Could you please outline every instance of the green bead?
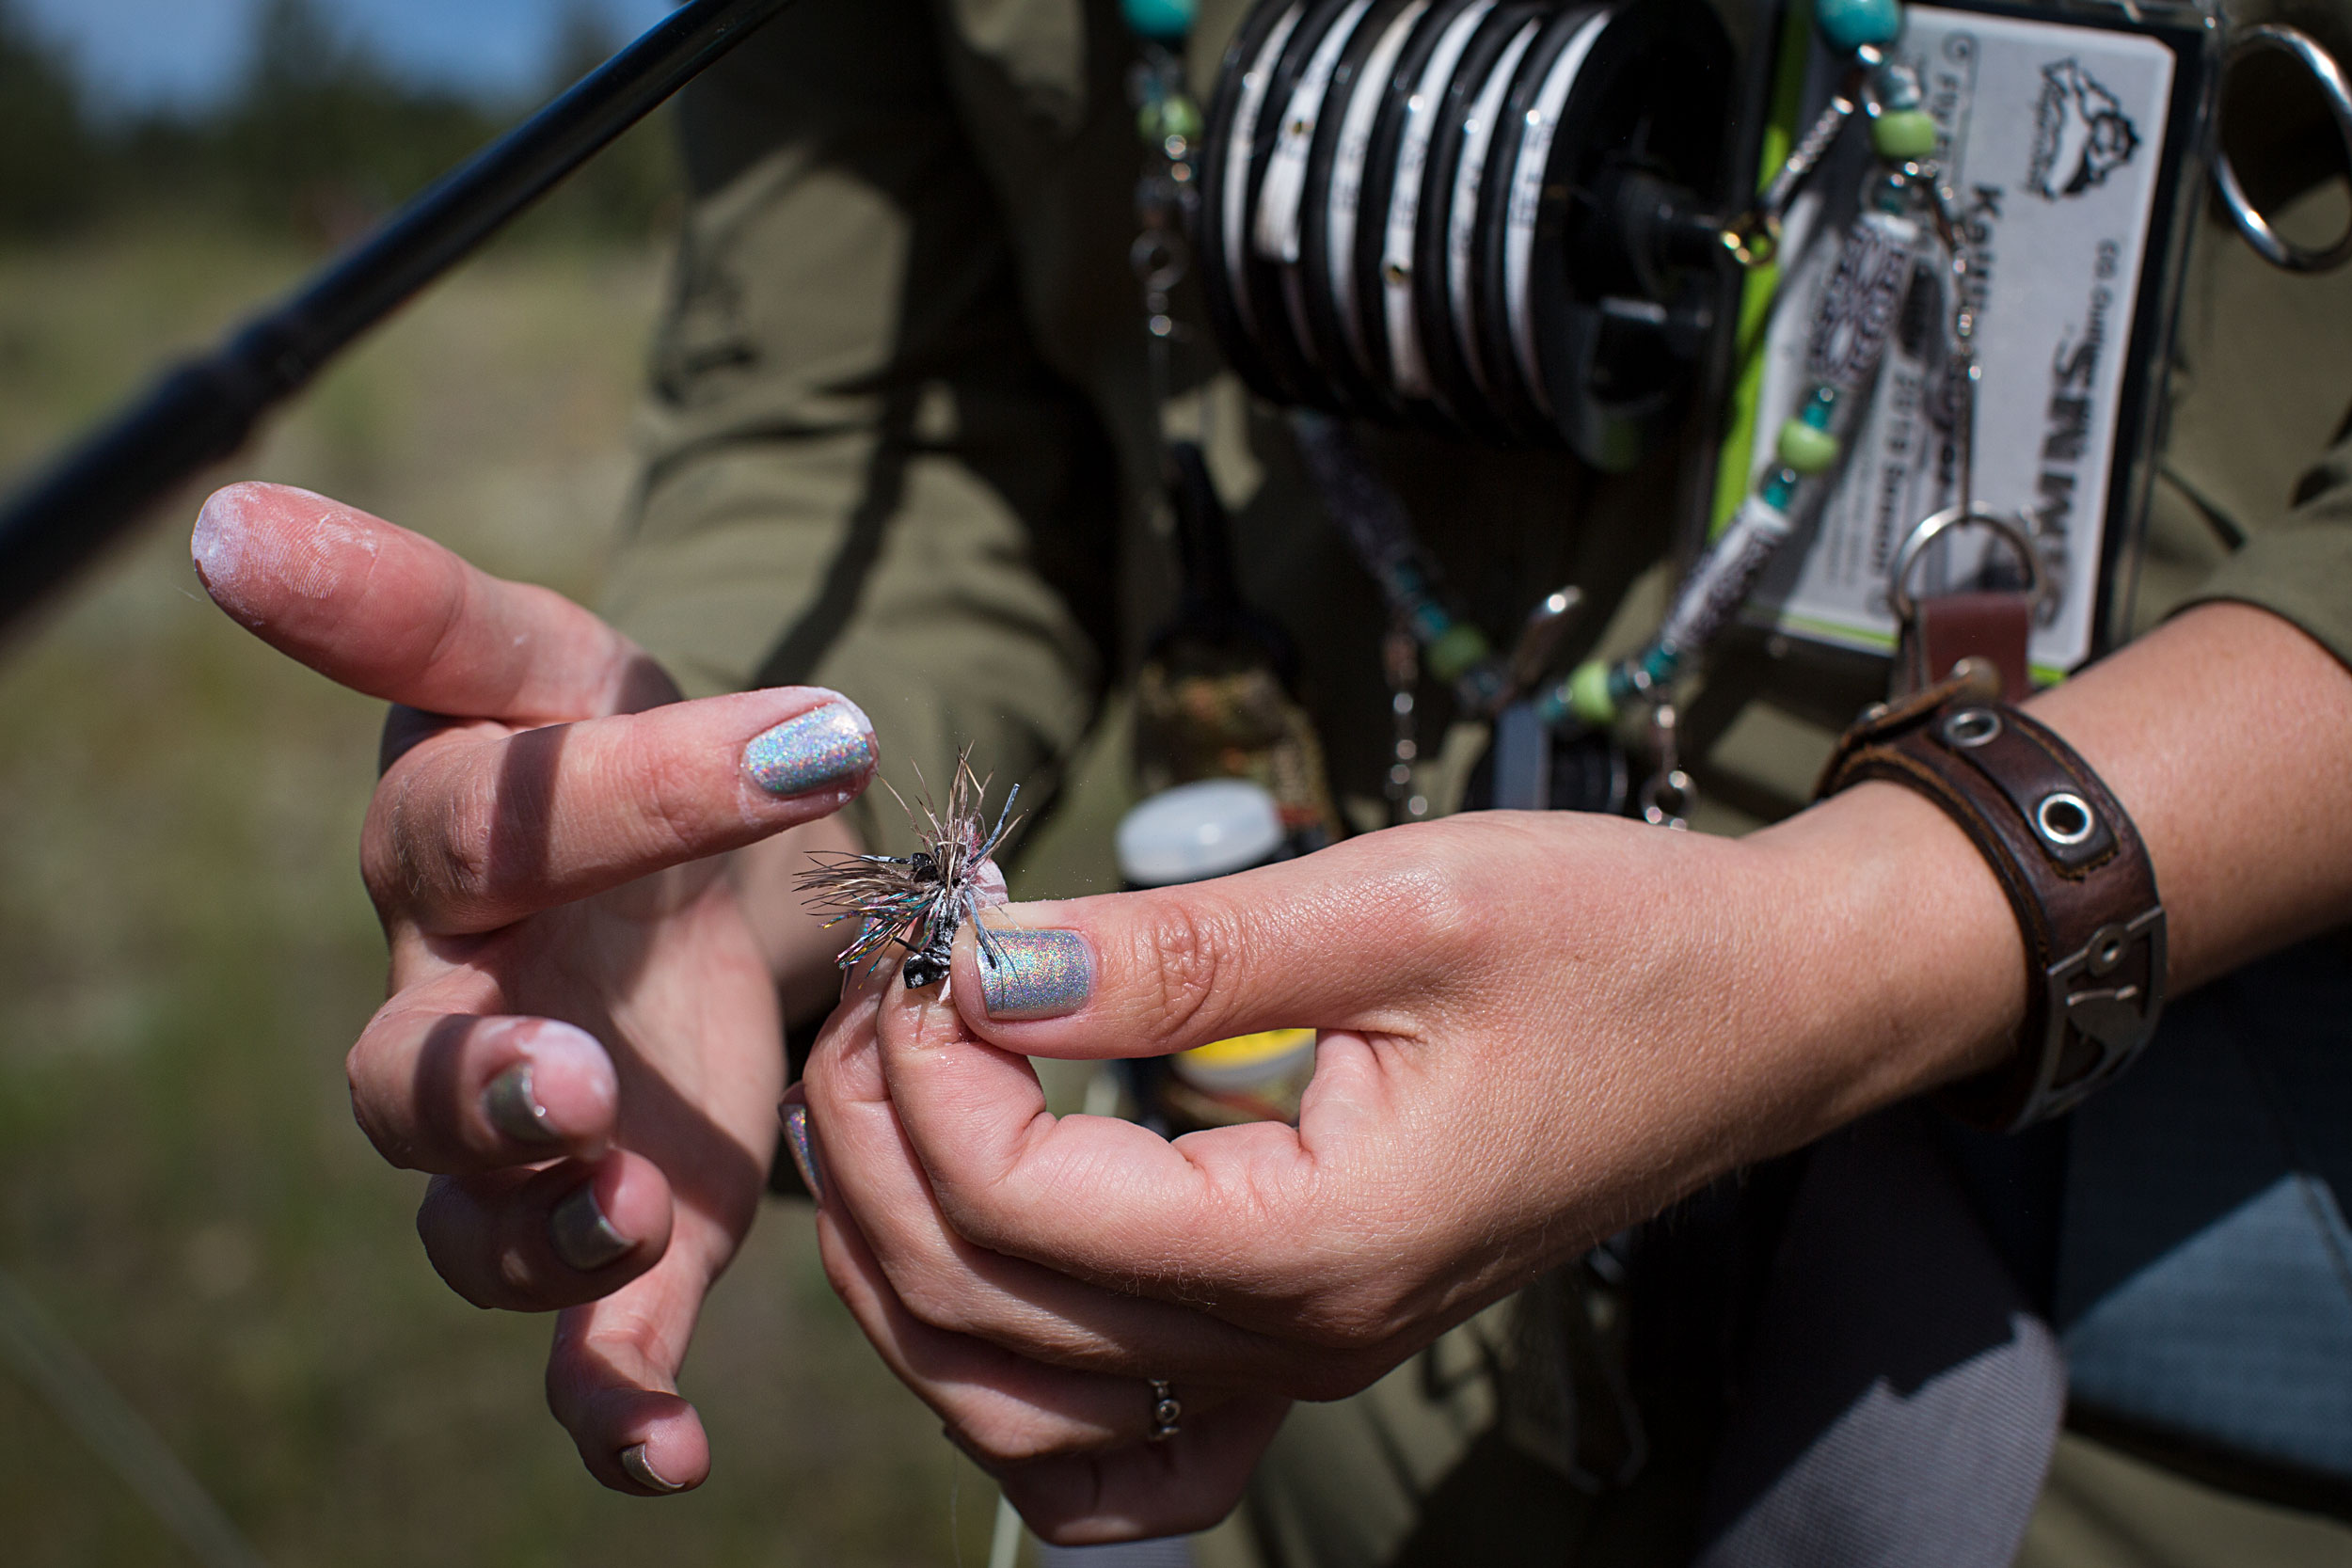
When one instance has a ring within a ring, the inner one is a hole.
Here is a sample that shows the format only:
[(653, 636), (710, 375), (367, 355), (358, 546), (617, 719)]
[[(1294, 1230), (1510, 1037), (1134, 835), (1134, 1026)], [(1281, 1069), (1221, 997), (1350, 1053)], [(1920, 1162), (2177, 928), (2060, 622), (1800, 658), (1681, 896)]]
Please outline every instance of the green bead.
[(1203, 120), (1200, 109), (1190, 97), (1179, 94), (1167, 100), (1163, 108), (1161, 126), (1163, 136), (1181, 136), (1189, 141), (1197, 141), (1202, 130)]
[(1427, 649), (1426, 657), (1429, 669), (1439, 680), (1451, 682), (1466, 673), (1487, 657), (1490, 647), (1482, 633), (1473, 626), (1458, 622), (1438, 637)]
[(1871, 123), (1872, 145), (1881, 158), (1893, 163), (1914, 162), (1931, 157), (1937, 148), (1938, 131), (1934, 119), (1923, 109), (1883, 112)]
[(1131, 30), (1140, 37), (1165, 43), (1181, 41), (1190, 34), (1198, 14), (1198, 0), (1121, 0), (1122, 14)]
[(1846, 54), (1867, 45), (1883, 46), (1895, 40), (1902, 31), (1903, 18), (1899, 0), (1817, 0), (1815, 18), (1818, 32), (1833, 51)]
[(1801, 475), (1817, 474), (1827, 470), (1837, 461), (1840, 443), (1825, 431), (1818, 430), (1795, 419), (1784, 423), (1779, 435), (1776, 451), (1782, 463)]
[(1580, 665), (1572, 673), (1566, 685), (1569, 710), (1591, 726), (1603, 726), (1613, 723), (1616, 717), (1616, 705), (1610, 692), (1608, 670), (1605, 664), (1596, 660)]

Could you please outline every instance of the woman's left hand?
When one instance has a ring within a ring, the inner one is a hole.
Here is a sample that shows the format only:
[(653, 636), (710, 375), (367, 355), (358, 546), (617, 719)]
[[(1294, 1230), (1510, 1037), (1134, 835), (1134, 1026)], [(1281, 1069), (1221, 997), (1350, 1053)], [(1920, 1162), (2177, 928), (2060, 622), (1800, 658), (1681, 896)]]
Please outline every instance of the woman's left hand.
[[(890, 960), (854, 988), (820, 1042), (801, 1090), (821, 1172), (820, 1238), (833, 1280), (882, 1352), (1048, 1540), (1074, 1543), (1199, 1530), (1230, 1512), (1288, 1401), (1353, 1394), (1481, 1307), (1714, 1176), (1992, 1059), (2020, 1004), (2019, 988), (1968, 979), (2018, 973), (2018, 939), (2001, 893), (1967, 841), (1921, 799), (1870, 784), (1775, 831), (1735, 843), (1572, 815), (1486, 814), (1375, 834), (1278, 866), (1193, 887), (1009, 909), (987, 917), (1009, 963), (984, 967), (963, 934), (948, 996), (906, 990)], [(1254, 1031), (1293, 1025), (1323, 1031), (1299, 1125), (1254, 1124), (1165, 1139), (1122, 1120), (1049, 1115), (1026, 1056), (1153, 1056)], [(1185, 1408), (1178, 1436), (1152, 1444), (1152, 1380), (1168, 1382)], [(1958, 948), (1966, 964), (1903, 963), (1897, 955)]]

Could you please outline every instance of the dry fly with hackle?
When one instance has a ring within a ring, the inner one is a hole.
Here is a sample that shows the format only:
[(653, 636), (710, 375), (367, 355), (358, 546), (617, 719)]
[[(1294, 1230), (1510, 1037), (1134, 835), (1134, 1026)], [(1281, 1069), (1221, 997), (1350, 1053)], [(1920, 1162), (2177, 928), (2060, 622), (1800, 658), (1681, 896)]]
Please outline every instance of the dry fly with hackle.
[(1020, 787), (1013, 785), (992, 829), (981, 832), (989, 779), (977, 778), (970, 768), (968, 744), (958, 756), (943, 816), (926, 784), (916, 810), (884, 780), (924, 846), (904, 857), (816, 851), (817, 866), (801, 874), (797, 885), (810, 910), (832, 915), (827, 927), (862, 919), (863, 927), (840, 956), (840, 967), (850, 971), (895, 943), (909, 954), (900, 972), (909, 988), (925, 988), (947, 977), (956, 932), (966, 920), (973, 924), (983, 958), (992, 968), (1005, 961), (993, 938), (978, 919), (979, 911), (1005, 901), (1004, 882), (991, 857), (1020, 819), (1011, 814)]

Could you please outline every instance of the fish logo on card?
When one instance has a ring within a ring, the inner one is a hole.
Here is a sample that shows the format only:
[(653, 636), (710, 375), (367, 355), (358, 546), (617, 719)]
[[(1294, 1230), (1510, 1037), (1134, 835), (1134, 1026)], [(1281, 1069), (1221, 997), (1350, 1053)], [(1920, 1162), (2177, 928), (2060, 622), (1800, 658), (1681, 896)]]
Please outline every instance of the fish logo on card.
[(2050, 201), (2077, 197), (2104, 182), (2109, 175), (2129, 163), (2140, 142), (2139, 135), (2116, 95), (2089, 73), (2077, 58), (2070, 56), (2042, 67), (2043, 83), (2037, 106), (2035, 143), (2026, 182), (2029, 189)]

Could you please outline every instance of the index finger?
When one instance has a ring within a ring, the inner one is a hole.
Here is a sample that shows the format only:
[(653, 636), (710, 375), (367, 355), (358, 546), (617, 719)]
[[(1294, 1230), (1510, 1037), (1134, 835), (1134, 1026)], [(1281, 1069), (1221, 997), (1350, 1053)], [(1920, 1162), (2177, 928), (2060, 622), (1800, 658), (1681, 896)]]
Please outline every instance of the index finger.
[(209, 594), (233, 618), (279, 650), (345, 687), (429, 713), (531, 725), (640, 710), (675, 698), (675, 687), (646, 655), (588, 610), (547, 589), (491, 578), (440, 545), (342, 503), (294, 487), (248, 483), (224, 488), (205, 502), (191, 540), (193, 562)]

